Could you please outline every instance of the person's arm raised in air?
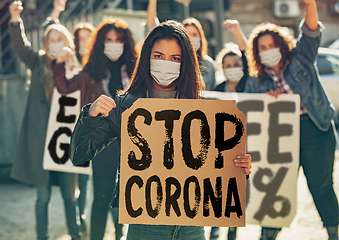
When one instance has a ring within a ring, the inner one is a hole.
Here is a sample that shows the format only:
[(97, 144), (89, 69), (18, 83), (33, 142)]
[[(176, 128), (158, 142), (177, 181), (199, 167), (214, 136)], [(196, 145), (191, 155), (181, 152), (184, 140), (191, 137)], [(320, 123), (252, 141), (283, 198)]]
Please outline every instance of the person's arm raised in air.
[(31, 70), (39, 60), (39, 53), (33, 50), (30, 43), (25, 35), (25, 31), (22, 19), (21, 20), (20, 15), (23, 10), (21, 1), (14, 1), (9, 7), (9, 11), (11, 15), (11, 19), (9, 25), (10, 34), (13, 48), (15, 52), (19, 57), (22, 62)]
[(149, 0), (148, 6), (147, 9), (147, 13), (145, 29), (145, 36), (149, 35), (148, 34), (152, 29), (154, 27), (160, 24), (158, 19), (157, 16), (157, 0)]
[(312, 31), (314, 31), (318, 29), (318, 15), (317, 8), (315, 0), (304, 0), (305, 5), (306, 3), (305, 16), (305, 25)]
[(55, 23), (59, 23), (59, 17), (62, 11), (66, 10), (65, 9), (66, 4), (67, 0), (54, 0), (53, 3), (53, 9), (49, 17), (48, 16), (46, 20), (42, 25), (45, 30), (46, 30), (48, 26)]
[(245, 51), (247, 47), (247, 39), (242, 30), (238, 21), (236, 20), (232, 20), (228, 19), (224, 21), (224, 24), (227, 30), (233, 34), (235, 38), (236, 42), (236, 43), (241, 51)]

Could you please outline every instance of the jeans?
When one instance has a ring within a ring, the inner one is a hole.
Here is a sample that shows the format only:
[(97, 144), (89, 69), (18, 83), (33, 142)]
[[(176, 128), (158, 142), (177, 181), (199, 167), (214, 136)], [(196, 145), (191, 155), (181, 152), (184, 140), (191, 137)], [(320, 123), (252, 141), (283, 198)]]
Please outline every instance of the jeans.
[(80, 218), (81, 218), (85, 219), (87, 211), (86, 210), (87, 192), (89, 185), (89, 175), (85, 174), (78, 174), (78, 178), (79, 190), (80, 193), (77, 202), (78, 200), (79, 214)]
[(48, 221), (48, 211), (51, 194), (52, 186), (52, 179), (53, 177), (57, 179), (59, 183), (62, 196), (64, 201), (64, 205), (66, 218), (66, 222), (69, 233), (73, 240), (79, 238), (80, 227), (79, 227), (76, 214), (76, 200), (72, 197), (71, 192), (69, 186), (68, 175), (69, 173), (60, 172), (56, 172), (50, 171), (50, 178), (49, 183), (47, 187), (38, 186), (37, 190), (36, 213), (36, 226), (37, 236), (39, 240), (47, 239), (49, 238)]
[(117, 145), (117, 141), (114, 141), (109, 145), (92, 160), (93, 175), (94, 197), (93, 204), (92, 202), (90, 240), (102, 240), (105, 232), (107, 217), (109, 210), (112, 210), (113, 221), (115, 221), (115, 213), (113, 216), (113, 208), (111, 208), (111, 204), (113, 199), (113, 193), (115, 189), (116, 185), (116, 174), (118, 166), (118, 162), (112, 160), (111, 156), (116, 153)]
[(164, 225), (153, 225), (133, 224), (129, 224), (127, 235), (127, 240), (185, 240), (205, 240), (204, 227), (196, 226), (186, 226)]
[(307, 182), (308, 187), (324, 226), (338, 226), (338, 200), (333, 188), (333, 169), (335, 157), (336, 141), (336, 134), (334, 125), (331, 126), (328, 131), (324, 132), (318, 129), (306, 114), (300, 116), (300, 165), (303, 169)]

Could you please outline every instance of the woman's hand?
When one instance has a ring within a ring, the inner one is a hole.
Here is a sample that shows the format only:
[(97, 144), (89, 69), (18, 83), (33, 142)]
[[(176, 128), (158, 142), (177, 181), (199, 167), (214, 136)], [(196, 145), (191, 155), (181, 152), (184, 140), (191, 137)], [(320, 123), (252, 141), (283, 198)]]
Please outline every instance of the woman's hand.
[(246, 174), (247, 175), (251, 174), (251, 170), (250, 169), (252, 168), (251, 161), (251, 156), (248, 154), (244, 155), (238, 155), (234, 161), (235, 166), (240, 167)]
[(279, 95), (281, 95), (281, 92), (278, 90), (270, 90), (268, 93), (267, 91), (268, 95), (269, 95), (273, 97), (278, 98)]
[(106, 118), (111, 110), (112, 109), (116, 107), (115, 101), (111, 98), (105, 95), (101, 95), (100, 97), (96, 99), (89, 109), (89, 113), (88, 113), (90, 117), (95, 117), (101, 114)]
[(70, 58), (72, 57), (73, 53), (73, 51), (68, 47), (63, 47), (63, 48), (59, 53), (58, 57), (57, 58), (57, 63), (61, 63), (65, 62)]
[(54, 10), (59, 11), (61, 12), (65, 10), (65, 8), (67, 0), (54, 0), (53, 4)]
[(9, 10), (11, 15), (11, 21), (14, 22), (18, 22), (20, 17), (21, 12), (23, 11), (22, 2), (20, 1), (15, 1), (9, 6)]
[(240, 23), (236, 20), (235, 20), (228, 19), (223, 22), (227, 30), (233, 34), (235, 38), (236, 42), (236, 43), (241, 51), (245, 51), (247, 48), (247, 39), (242, 30), (240, 26)]
[(236, 20), (232, 20), (228, 19), (223, 22), (225, 26), (228, 31), (234, 34), (235, 32), (239, 32), (241, 28), (240, 29), (240, 25), (238, 21)]

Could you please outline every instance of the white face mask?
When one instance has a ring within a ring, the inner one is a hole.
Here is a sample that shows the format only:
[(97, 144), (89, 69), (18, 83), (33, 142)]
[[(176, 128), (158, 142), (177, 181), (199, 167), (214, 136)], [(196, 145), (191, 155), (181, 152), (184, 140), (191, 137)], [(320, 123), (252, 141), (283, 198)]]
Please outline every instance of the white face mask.
[(81, 43), (79, 46), (79, 54), (82, 56), (84, 56), (85, 52), (85, 46), (86, 44), (85, 43)]
[(224, 69), (224, 74), (227, 80), (228, 81), (232, 82), (236, 82), (240, 81), (240, 80), (243, 76), (243, 68), (239, 67), (234, 67), (236, 68), (232, 68)]
[(151, 59), (150, 62), (150, 71), (153, 78), (159, 85), (164, 86), (168, 86), (179, 77), (180, 73), (180, 67), (181, 63), (180, 63), (164, 60)]
[(112, 61), (115, 61), (119, 59), (123, 52), (124, 48), (124, 44), (122, 43), (105, 43), (104, 52), (107, 57)]
[(201, 38), (191, 38), (193, 43), (193, 45), (196, 51), (198, 51), (200, 49), (201, 45), (200, 41), (201, 43)]
[(261, 63), (269, 67), (274, 67), (278, 65), (280, 61), (282, 56), (280, 50), (280, 48), (276, 48), (274, 49), (268, 50), (261, 53), (259, 53), (260, 59), (261, 59)]
[(58, 56), (60, 52), (63, 48), (64, 47), (66, 46), (66, 43), (63, 41), (60, 42), (51, 44), (48, 45), (48, 53), (53, 59), (57, 59)]

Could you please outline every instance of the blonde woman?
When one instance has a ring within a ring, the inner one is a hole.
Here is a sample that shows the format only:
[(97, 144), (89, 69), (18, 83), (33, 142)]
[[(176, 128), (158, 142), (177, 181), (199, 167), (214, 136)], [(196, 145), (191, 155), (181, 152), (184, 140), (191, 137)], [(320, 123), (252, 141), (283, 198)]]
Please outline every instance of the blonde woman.
[[(23, 9), (21, 2), (14, 1), (10, 6), (11, 21), (9, 25), (13, 47), (15, 51), (21, 60), (32, 72), (26, 107), (25, 110), (15, 158), (11, 174), (11, 177), (17, 180), (28, 184), (37, 186), (36, 217), (36, 223), (37, 239), (49, 239), (48, 222), (48, 210), (51, 194), (52, 184), (58, 183), (64, 200), (66, 220), (68, 231), (72, 239), (78, 239), (81, 235), (77, 221), (75, 206), (75, 198), (71, 193), (74, 188), (69, 181), (73, 174), (70, 174), (61, 172), (47, 171), (43, 169), (43, 156), (51, 99), (54, 85), (52, 73), (50, 67), (52, 60), (56, 58), (64, 45), (74, 49), (74, 44), (71, 36), (67, 29), (58, 24), (50, 25), (46, 30), (44, 36), (43, 49), (37, 52), (32, 49), (30, 43), (27, 39), (25, 34), (23, 22), (19, 15)], [(78, 65), (77, 61), (69, 60), (73, 67), (68, 69), (68, 73), (72, 73), (71, 69)]]

